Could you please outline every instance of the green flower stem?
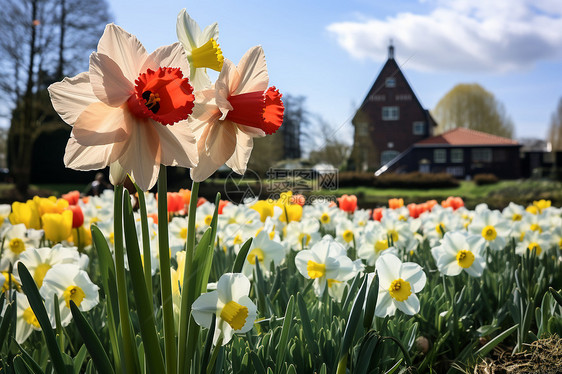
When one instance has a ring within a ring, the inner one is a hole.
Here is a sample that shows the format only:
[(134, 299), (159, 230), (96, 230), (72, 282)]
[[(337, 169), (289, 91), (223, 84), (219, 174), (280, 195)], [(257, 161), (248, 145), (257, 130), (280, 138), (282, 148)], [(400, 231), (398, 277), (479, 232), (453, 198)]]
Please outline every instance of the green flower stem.
[(193, 261), (193, 254), (195, 246), (195, 223), (199, 186), (199, 182), (193, 182), (192, 186), (190, 202), (188, 213), (188, 220), (185, 265), (181, 299), (178, 341), (178, 373), (181, 374), (188, 372), (190, 370), (194, 347), (187, 347), (188, 326), (191, 313), (191, 306), (194, 300), (189, 300), (188, 293), (183, 291), (190, 289)]
[(123, 222), (122, 218), (123, 210), (123, 185), (116, 185), (114, 199), (114, 240), (115, 254), (116, 276), (120, 324), (123, 341), (123, 346), (125, 353), (124, 357), (125, 361), (124, 368), (125, 372), (138, 372), (139, 366), (134, 347), (135, 343), (132, 334), (130, 326), (128, 299), (128, 290), (126, 286), (126, 282), (124, 260), (123, 231)]
[(161, 294), (163, 315), (166, 373), (171, 374), (175, 374), (177, 369), (176, 362), (176, 342), (174, 322), (170, 267), (170, 252), (168, 233), (167, 187), (167, 177), (166, 166), (161, 165), (158, 180), (158, 229), (159, 251), (161, 287)]
[(152, 279), (151, 260), (150, 239), (148, 225), (147, 212), (146, 205), (146, 201), (144, 193), (136, 183), (134, 185), (136, 189), (138, 197), (141, 221), (141, 222), (143, 253), (144, 264), (143, 262), (145, 282), (149, 296), (149, 299), (152, 304), (153, 300), (153, 290)]

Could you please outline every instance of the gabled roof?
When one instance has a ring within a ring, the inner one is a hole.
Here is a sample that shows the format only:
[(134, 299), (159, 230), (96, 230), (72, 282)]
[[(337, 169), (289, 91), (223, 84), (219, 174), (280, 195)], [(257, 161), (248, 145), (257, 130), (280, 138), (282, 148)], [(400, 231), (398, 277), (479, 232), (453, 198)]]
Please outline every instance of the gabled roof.
[(416, 146), (439, 145), (469, 146), (497, 145), (505, 146), (512, 145), (521, 145), (516, 141), (511, 139), (474, 130), (465, 128), (456, 128), (440, 135), (425, 139), (415, 143)]

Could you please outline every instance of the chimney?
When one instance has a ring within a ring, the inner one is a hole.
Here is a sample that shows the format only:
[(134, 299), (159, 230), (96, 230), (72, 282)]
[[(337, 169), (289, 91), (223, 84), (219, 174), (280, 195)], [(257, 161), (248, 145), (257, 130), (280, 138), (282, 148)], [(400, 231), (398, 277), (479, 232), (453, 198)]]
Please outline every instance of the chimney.
[(388, 50), (388, 59), (394, 59), (394, 48), (392, 39), (390, 39)]

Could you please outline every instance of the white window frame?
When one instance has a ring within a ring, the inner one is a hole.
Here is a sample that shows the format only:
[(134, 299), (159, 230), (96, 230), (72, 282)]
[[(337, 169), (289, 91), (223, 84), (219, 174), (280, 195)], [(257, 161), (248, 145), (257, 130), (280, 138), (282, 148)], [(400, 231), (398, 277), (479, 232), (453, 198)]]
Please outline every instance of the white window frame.
[(433, 153), (433, 157), (434, 163), (446, 163), (447, 161), (447, 153), (446, 149), (442, 148), (438, 148), (440, 149), (434, 149)]
[(464, 161), (464, 150), (461, 148), (454, 148), (452, 149), (451, 150), (451, 163), (463, 163)]
[(399, 118), (399, 107), (397, 106), (385, 106), (383, 107), (382, 108), (382, 120), (387, 121), (394, 120), (398, 120)]
[(414, 122), (413, 123), (413, 135), (424, 135), (425, 133), (425, 122), (423, 121), (416, 121)]
[(386, 150), (381, 152), (381, 165), (385, 165), (397, 156), (399, 155), (399, 152), (395, 150)]
[(394, 77), (387, 77), (385, 80), (385, 86), (391, 88), (396, 87), (396, 78)]

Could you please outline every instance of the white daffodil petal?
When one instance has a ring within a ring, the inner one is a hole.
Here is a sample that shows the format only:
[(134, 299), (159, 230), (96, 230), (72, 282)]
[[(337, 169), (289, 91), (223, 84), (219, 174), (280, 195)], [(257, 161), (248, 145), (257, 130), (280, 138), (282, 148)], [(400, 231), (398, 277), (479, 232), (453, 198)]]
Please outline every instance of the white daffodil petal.
[(206, 328), (210, 328), (212, 322), (213, 314), (217, 314), (218, 294), (217, 290), (200, 295), (193, 303), (192, 306), (192, 315), (196, 323)]
[(240, 74), (240, 80), (233, 93), (234, 94), (238, 94), (262, 91), (265, 91), (268, 87), (269, 79), (265, 57), (263, 50), (261, 46), (256, 46), (247, 51), (245, 55), (242, 58), (237, 66), (237, 70)]
[(124, 76), (119, 65), (109, 57), (103, 54), (93, 52), (90, 56), (90, 67), (89, 74), (92, 91), (100, 101), (109, 106), (114, 107), (118, 107), (125, 103), (134, 92), (134, 84)]
[(71, 133), (78, 143), (84, 146), (93, 146), (104, 145), (122, 142), (126, 140), (128, 135), (125, 120), (127, 113), (126, 109), (122, 108), (115, 108), (107, 105), (101, 102), (97, 102), (89, 105), (81, 114), (78, 118)]
[(419, 300), (417, 296), (415, 294), (411, 294), (405, 301), (401, 302), (395, 302), (396, 307), (406, 314), (409, 315), (413, 315), (419, 312), (420, 306)]
[(144, 47), (136, 37), (115, 24), (108, 24), (105, 29), (103, 34), (98, 44), (97, 52), (109, 56), (120, 68), (123, 74), (129, 82), (134, 82), (138, 77), (140, 69), (148, 55)]
[(53, 107), (65, 122), (70, 125), (74, 125), (77, 119), (84, 109), (93, 103), (99, 101), (93, 92), (91, 88), (88, 72), (83, 72), (71, 78), (65, 77), (63, 81), (51, 84), (48, 89)]

